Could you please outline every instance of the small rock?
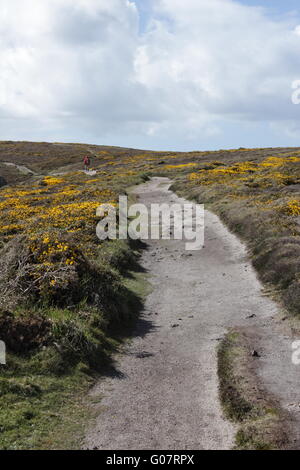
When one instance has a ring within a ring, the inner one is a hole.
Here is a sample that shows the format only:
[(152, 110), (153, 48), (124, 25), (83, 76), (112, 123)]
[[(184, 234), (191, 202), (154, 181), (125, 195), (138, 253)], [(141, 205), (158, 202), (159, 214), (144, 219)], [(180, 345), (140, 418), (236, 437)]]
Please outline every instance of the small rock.
[(252, 314), (248, 316), (245, 318), (250, 319), (256, 317), (256, 314)]
[(154, 354), (144, 351), (141, 352), (136, 354), (136, 358), (144, 359), (145, 358), (152, 357), (153, 355)]
[(261, 357), (259, 353), (255, 350), (253, 350), (251, 354), (253, 358), (254, 357)]
[(179, 327), (179, 324), (174, 324), (170, 327), (174, 328)]

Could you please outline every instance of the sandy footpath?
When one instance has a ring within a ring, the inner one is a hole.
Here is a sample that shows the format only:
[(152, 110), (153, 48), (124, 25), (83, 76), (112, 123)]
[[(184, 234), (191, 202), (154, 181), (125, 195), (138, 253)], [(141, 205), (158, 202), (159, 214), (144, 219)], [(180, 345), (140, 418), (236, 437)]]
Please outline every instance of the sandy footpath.
[[(270, 299), (262, 294), (262, 288), (248, 259), (245, 248), (238, 239), (227, 230), (216, 215), (205, 211), (205, 247), (199, 251), (187, 252), (184, 241), (148, 241), (148, 248), (143, 254), (142, 265), (151, 276), (153, 290), (146, 300), (144, 311), (136, 326), (135, 336), (123, 353), (117, 357), (117, 372), (99, 381), (92, 391), (93, 398), (101, 402), (94, 405), (98, 416), (95, 422), (87, 431), (82, 447), (113, 450), (152, 449), (176, 450), (195, 449), (230, 449), (234, 444), (235, 427), (224, 419), (218, 397), (217, 359), (216, 352), (218, 342), (230, 326), (248, 327), (256, 330), (254, 348), (261, 351), (262, 357), (257, 360), (258, 371), (264, 384), (276, 395), (287, 410), (294, 408), (295, 420), (298, 416), (300, 367), (294, 366), (291, 361), (291, 337), (281, 329), (279, 309)], [(139, 201), (148, 205), (152, 203), (186, 203), (169, 190), (170, 182), (167, 178), (154, 178), (150, 181), (134, 189)], [(256, 318), (247, 318), (254, 313)]]

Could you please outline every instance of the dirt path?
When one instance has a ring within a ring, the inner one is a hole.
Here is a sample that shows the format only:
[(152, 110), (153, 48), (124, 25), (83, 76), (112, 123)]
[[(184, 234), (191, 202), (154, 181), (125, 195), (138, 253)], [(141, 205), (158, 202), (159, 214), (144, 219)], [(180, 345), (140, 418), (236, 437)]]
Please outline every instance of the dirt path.
[[(276, 305), (262, 294), (262, 288), (247, 258), (245, 249), (238, 239), (229, 232), (215, 215), (206, 211), (205, 220), (205, 246), (201, 251), (186, 252), (184, 241), (149, 241), (141, 263), (151, 276), (153, 291), (147, 298), (144, 312), (137, 325), (135, 337), (122, 355), (117, 358), (119, 373), (101, 380), (92, 392), (95, 399), (101, 399), (97, 409), (98, 416), (95, 424), (87, 433), (83, 447), (89, 448), (125, 450), (136, 449), (230, 449), (234, 444), (235, 427), (224, 419), (218, 397), (218, 386), (216, 348), (219, 340), (230, 326), (253, 327), (253, 321), (259, 333), (254, 348), (263, 348), (269, 358), (262, 358), (261, 376), (272, 389), (276, 387), (277, 367), (283, 375), (283, 366), (290, 367), (290, 342), (284, 343), (284, 335), (280, 340), (280, 351), (284, 350), (284, 360), (276, 353), (275, 367), (269, 351), (274, 347), (274, 331), (268, 327), (273, 321), (276, 326), (278, 319), (278, 311)], [(166, 178), (154, 178), (149, 182), (141, 185), (134, 190), (140, 201), (146, 204), (168, 202), (187, 202), (168, 190), (170, 183)], [(297, 402), (297, 390), (292, 388), (300, 381), (289, 373), (290, 384), (288, 401)], [(255, 312), (255, 320), (247, 318)]]
[[(15, 168), (21, 173), (25, 175), (42, 176), (30, 169), (23, 165), (19, 165), (9, 162), (0, 162), (9, 167), (13, 167)], [(88, 176), (94, 176), (97, 174), (97, 170), (78, 170), (80, 171)], [(61, 176), (66, 174), (69, 173), (65, 171), (63, 172), (55, 172), (49, 173), (53, 176)]]
[(25, 175), (37, 175), (35, 172), (23, 165), (19, 165), (9, 162), (0, 162), (7, 166), (16, 168), (19, 172)]

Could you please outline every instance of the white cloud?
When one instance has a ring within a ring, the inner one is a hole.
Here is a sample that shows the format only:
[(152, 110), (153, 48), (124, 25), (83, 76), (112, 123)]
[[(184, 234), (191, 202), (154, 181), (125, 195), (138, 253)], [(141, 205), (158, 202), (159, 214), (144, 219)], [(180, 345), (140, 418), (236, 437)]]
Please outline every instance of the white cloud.
[(151, 29), (144, 39), (144, 44), (140, 47), (137, 62), (137, 70), (140, 81), (152, 90), (155, 86), (165, 97), (166, 101), (182, 107), (183, 112), (195, 115), (204, 113), (235, 117), (239, 119), (282, 119), (282, 113), (295, 114), (295, 110), (290, 105), (290, 88), (292, 80), (300, 73), (299, 60), (300, 38), (294, 35), (292, 25), (285, 22), (276, 22), (266, 18), (260, 8), (242, 6), (229, 0), (188, 0), (184, 2), (180, 0), (156, 0), (156, 12), (165, 16), (163, 20), (153, 22)]
[(132, 146), (144, 136), (146, 142), (164, 141), (171, 146), (174, 141), (198, 142), (200, 138), (211, 139), (221, 135), (227, 123), (242, 123), (261, 122), (270, 123), (274, 132), (286, 131), (289, 138), (292, 134), (289, 129), (298, 129), (300, 108), (291, 104), (291, 82), (300, 77), (299, 59), (300, 37), (297, 18), (277, 21), (267, 17), (264, 9), (245, 6), (231, 0), (150, 0), (153, 9), (147, 31), (139, 35), (139, 17), (137, 7), (131, 0), (2, 0), (0, 31), (0, 108), (1, 138), (38, 138), (56, 140), (59, 136), (65, 140), (76, 137), (78, 141), (88, 138), (95, 142), (105, 138), (120, 143), (130, 136)]
[[(132, 3), (120, 0), (63, 0), (3, 0), (6, 6), (0, 34), (1, 85), (6, 90), (6, 104), (2, 108), (2, 115), (21, 117), (34, 117), (38, 119), (66, 116), (98, 118), (102, 121), (111, 118), (122, 119), (127, 108), (129, 119), (135, 112), (130, 106), (130, 95), (134, 96), (139, 86), (135, 81), (133, 65), (138, 39), (138, 15), (135, 7)], [(135, 109), (138, 117), (139, 109)]]

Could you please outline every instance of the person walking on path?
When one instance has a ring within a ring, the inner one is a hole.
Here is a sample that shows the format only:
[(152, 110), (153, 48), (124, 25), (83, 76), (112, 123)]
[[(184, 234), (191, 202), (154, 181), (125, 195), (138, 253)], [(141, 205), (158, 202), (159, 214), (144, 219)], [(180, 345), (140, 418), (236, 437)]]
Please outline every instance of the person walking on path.
[(85, 171), (89, 171), (90, 164), (90, 160), (89, 156), (85, 156), (83, 161), (84, 163), (84, 167)]

